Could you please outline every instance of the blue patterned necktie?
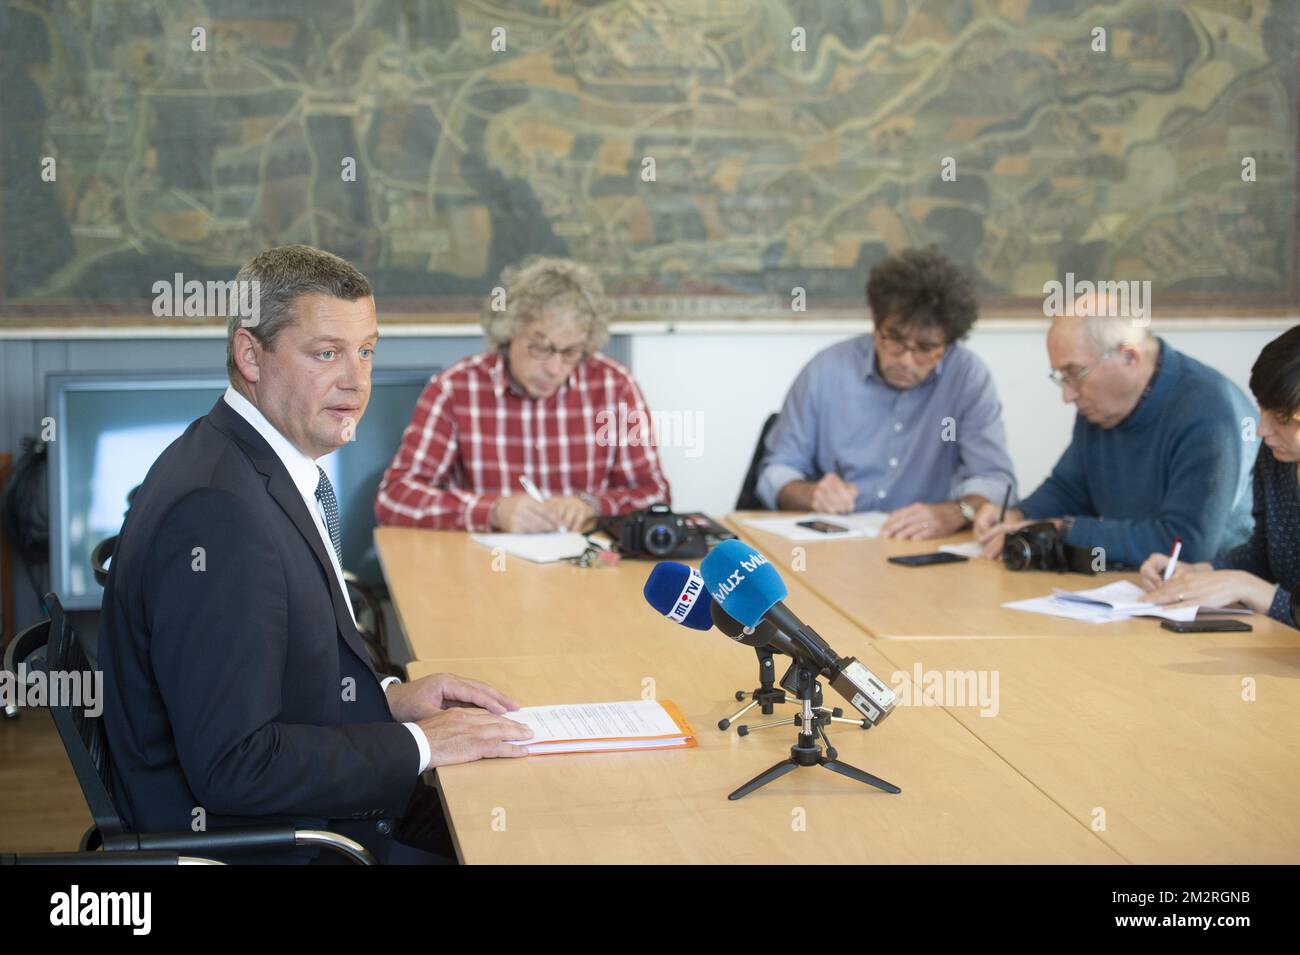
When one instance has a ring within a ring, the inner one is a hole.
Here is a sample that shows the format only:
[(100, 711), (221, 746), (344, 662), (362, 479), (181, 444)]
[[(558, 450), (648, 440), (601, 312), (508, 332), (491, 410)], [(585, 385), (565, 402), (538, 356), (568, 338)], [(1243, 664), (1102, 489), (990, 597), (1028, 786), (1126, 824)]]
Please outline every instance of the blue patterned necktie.
[(315, 493), (315, 498), (321, 503), (333, 548), (341, 566), (341, 551), (339, 514), (337, 500), (331, 484), (323, 469), (318, 465), (319, 480)]

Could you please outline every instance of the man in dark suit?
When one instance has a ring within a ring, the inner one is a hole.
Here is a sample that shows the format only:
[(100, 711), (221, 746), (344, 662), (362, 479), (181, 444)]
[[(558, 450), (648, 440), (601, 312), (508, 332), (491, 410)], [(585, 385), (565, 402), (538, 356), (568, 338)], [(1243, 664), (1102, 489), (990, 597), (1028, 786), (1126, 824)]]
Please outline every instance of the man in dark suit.
[(377, 678), (357, 630), (339, 562), (338, 506), (331, 486), (315, 460), (348, 441), (367, 406), (377, 327), (372, 288), (360, 271), (333, 255), (302, 245), (261, 252), (237, 276), (257, 309), (229, 316), (227, 365), (231, 386), (208, 414), (193, 423), (156, 461), (134, 499), (114, 554), (104, 599), (100, 651), (107, 687), (104, 715), (118, 804), (132, 829), (150, 831), (278, 822), (348, 834), (386, 861), (432, 861), (393, 839), (430, 821), (407, 818), (408, 806), (436, 806), (417, 779), (426, 768), (490, 757), (520, 755), (528, 729), (504, 716), (515, 704), (485, 684), (442, 673), (406, 684)]

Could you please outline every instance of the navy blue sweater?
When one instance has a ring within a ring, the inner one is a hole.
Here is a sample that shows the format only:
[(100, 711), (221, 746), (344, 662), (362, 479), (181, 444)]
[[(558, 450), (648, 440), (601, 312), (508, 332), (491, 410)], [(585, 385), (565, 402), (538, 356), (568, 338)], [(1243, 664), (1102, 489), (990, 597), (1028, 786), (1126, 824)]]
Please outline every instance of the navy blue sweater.
[(1153, 552), (1168, 552), (1176, 535), (1183, 539), (1182, 560), (1206, 562), (1221, 552), (1244, 542), (1252, 531), (1250, 472), (1257, 450), (1255, 408), (1244, 393), (1219, 372), (1179, 352), (1160, 340), (1160, 360), (1149, 389), (1132, 413), (1118, 425), (1107, 430), (1077, 415), (1071, 442), (1045, 482), (1019, 505), (1028, 518), (1075, 517), (1067, 542), (1089, 548), (1103, 547), (1106, 565), (1138, 565)]
[(1216, 557), (1212, 563), (1216, 569), (1241, 570), (1278, 585), (1267, 615), (1293, 627), (1291, 592), (1300, 580), (1300, 487), (1297, 483), (1296, 464), (1278, 462), (1269, 449), (1261, 443), (1253, 478), (1253, 500), (1254, 530), (1248, 541)]

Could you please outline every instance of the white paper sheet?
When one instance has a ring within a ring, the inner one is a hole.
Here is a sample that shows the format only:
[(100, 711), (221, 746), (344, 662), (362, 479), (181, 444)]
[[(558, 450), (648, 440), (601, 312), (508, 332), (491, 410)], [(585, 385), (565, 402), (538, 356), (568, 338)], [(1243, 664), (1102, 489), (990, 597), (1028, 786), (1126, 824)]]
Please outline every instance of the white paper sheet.
[[(760, 530), (779, 535), (793, 541), (820, 541), (878, 537), (882, 526), (888, 515), (883, 512), (870, 511), (845, 515), (813, 513), (771, 517), (745, 518), (742, 523)], [(825, 533), (799, 526), (799, 522), (823, 521), (847, 528), (843, 533)]]
[(1003, 603), (1004, 608), (1038, 613), (1093, 623), (1107, 623), (1131, 618), (1129, 614), (1094, 605), (1060, 600), (1050, 596)]
[(532, 745), (558, 740), (625, 739), (639, 737), (681, 735), (681, 730), (658, 700), (639, 700), (630, 701), (526, 707), (506, 714), (507, 718), (528, 726), (534, 733), (532, 738), (515, 742), (520, 745)]
[(1072, 591), (1056, 588), (1050, 596), (1005, 603), (1002, 607), (1097, 623), (1107, 623), (1139, 616), (1148, 616), (1182, 622), (1193, 622), (1201, 610), (1218, 614), (1250, 613), (1244, 608), (1213, 608), (1193, 606), (1174, 608), (1153, 604), (1145, 599), (1145, 592), (1132, 581), (1122, 580), (1086, 590)]
[(978, 558), (982, 556), (982, 548), (978, 541), (973, 540), (959, 544), (947, 544), (939, 546), (939, 551), (972, 558)]
[(541, 563), (552, 562), (582, 555), (588, 545), (582, 534), (555, 532), (554, 533), (522, 534), (497, 533), (493, 534), (472, 534), (471, 539), (484, 546), (494, 549), (499, 548), (509, 555)]

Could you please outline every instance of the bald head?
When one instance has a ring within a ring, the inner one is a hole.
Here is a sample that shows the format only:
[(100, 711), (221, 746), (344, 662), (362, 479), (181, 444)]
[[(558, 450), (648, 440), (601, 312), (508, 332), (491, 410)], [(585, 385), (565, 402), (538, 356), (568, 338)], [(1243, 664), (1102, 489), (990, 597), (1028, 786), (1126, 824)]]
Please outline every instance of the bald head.
[(1060, 373), (1063, 400), (1074, 403), (1080, 414), (1093, 423), (1105, 428), (1111, 428), (1123, 421), (1134, 409), (1154, 372), (1159, 346), (1146, 327), (1134, 323), (1131, 319), (1093, 316), (1062, 316), (1052, 319), (1047, 344), (1052, 370)]

